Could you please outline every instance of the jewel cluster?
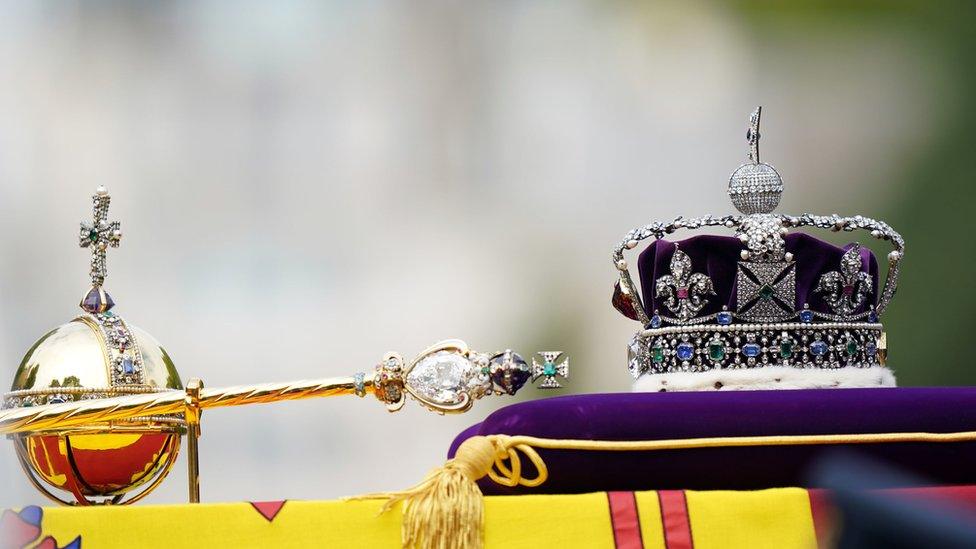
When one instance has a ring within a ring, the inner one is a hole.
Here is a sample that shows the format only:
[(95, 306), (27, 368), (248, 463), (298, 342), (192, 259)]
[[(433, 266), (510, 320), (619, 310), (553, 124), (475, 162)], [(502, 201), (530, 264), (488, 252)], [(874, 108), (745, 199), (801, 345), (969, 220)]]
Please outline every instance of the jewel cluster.
[(141, 385), (145, 383), (144, 375), (143, 358), (138, 345), (130, 329), (122, 318), (110, 311), (85, 316), (97, 325), (105, 343), (109, 361), (112, 385)]
[(881, 335), (881, 325), (868, 323), (844, 323), (822, 324), (785, 323), (772, 325), (700, 325), (676, 330), (672, 327), (647, 330), (634, 336), (629, 346), (629, 370), (635, 378), (647, 373), (698, 372), (716, 369), (737, 369), (770, 366), (789, 366), (799, 368), (817, 368), (868, 367), (881, 365), (881, 358), (878, 342)]
[(17, 391), (7, 394), (2, 405), (4, 409), (35, 406), (106, 398), (127, 393), (107, 392), (93, 392), (87, 388), (77, 388), (77, 390), (51, 389)]

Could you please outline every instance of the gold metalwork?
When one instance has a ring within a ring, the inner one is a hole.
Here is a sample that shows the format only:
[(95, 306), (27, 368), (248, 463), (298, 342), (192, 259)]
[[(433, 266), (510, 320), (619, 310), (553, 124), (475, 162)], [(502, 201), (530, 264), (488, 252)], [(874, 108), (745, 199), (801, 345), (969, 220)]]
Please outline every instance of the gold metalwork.
[[(88, 425), (106, 424), (146, 416), (183, 414), (186, 409), (185, 391), (168, 390), (159, 392), (89, 400), (24, 408), (16, 408), (0, 411), (0, 434), (10, 434), (60, 429)], [(342, 377), (293, 382), (238, 386), (218, 389), (201, 389), (199, 399), (199, 409), (266, 403), (355, 393), (353, 377)], [(373, 392), (372, 381), (367, 378), (365, 385), (367, 392)]]
[(201, 433), (200, 421), (202, 414), (200, 406), (200, 393), (203, 387), (203, 382), (198, 378), (193, 378), (187, 383), (185, 401), (186, 408), (184, 414), (187, 426), (188, 454), (188, 498), (191, 503), (199, 503), (200, 496), (198, 444)]
[(883, 366), (887, 364), (887, 357), (888, 353), (886, 332), (882, 331), (878, 339), (877, 344), (877, 353), (879, 364)]

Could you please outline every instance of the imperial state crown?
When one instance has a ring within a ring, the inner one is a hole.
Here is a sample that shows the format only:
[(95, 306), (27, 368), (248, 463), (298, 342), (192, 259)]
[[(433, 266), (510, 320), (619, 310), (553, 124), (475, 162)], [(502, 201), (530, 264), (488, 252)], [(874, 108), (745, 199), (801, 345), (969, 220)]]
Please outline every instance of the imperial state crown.
[[(732, 172), (727, 192), (741, 215), (707, 216), (652, 223), (632, 230), (613, 251), (613, 261), (619, 272), (612, 303), (621, 313), (643, 325), (629, 344), (629, 366), (638, 390), (658, 391), (751, 388), (813, 388), (896, 385), (894, 376), (886, 366), (887, 351), (886, 336), (880, 320), (895, 293), (904, 246), (903, 238), (886, 223), (859, 215), (852, 217), (804, 214), (796, 216), (774, 213), (784, 189), (779, 171), (759, 159), (759, 127), (761, 108), (754, 110), (746, 135), (749, 146), (749, 161)], [(894, 246), (888, 257), (888, 271), (884, 283), (880, 283), (878, 262), (872, 252), (855, 241), (841, 248), (794, 229), (807, 227), (849, 232), (863, 231)], [(701, 235), (673, 242), (664, 238), (678, 230), (722, 227), (734, 230), (735, 236)], [(639, 256), (640, 290), (631, 277), (624, 252), (636, 248), (645, 238), (654, 240)]]

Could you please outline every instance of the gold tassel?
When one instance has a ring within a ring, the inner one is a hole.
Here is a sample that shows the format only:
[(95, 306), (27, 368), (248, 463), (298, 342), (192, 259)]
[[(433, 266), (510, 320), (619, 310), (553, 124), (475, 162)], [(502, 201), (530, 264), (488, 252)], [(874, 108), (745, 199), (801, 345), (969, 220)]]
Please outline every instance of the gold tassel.
[[(508, 486), (522, 485), (535, 486), (544, 482), (547, 474), (545, 465), (532, 448), (509, 445), (511, 437), (504, 435), (472, 436), (460, 445), (453, 459), (447, 461), (444, 466), (432, 470), (423, 481), (411, 488), (399, 492), (372, 494), (360, 497), (388, 499), (380, 513), (386, 512), (402, 502), (402, 542), (405, 549), (429, 549), (482, 548), (484, 544), (484, 511), (483, 496), (477, 484), (478, 479), (489, 476), (497, 483)], [(539, 472), (539, 477), (527, 480), (521, 478), (521, 463), (515, 448), (527, 453)], [(511, 465), (506, 467), (505, 461), (509, 461)]]

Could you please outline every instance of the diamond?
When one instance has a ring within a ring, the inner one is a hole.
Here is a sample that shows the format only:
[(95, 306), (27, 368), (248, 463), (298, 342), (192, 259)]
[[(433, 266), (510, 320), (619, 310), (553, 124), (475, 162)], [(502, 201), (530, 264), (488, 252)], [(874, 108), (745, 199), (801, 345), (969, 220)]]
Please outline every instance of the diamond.
[(472, 363), (459, 353), (450, 351), (438, 351), (424, 357), (412, 368), (407, 376), (407, 384), (421, 396), (437, 404), (449, 405), (461, 402), (461, 392), (473, 368)]
[(689, 343), (682, 343), (677, 346), (676, 351), (677, 357), (681, 360), (689, 360), (693, 357), (694, 351), (694, 346)]
[(742, 354), (748, 357), (755, 357), (759, 355), (761, 351), (760, 345), (753, 343), (749, 343), (742, 346)]
[(828, 351), (828, 345), (822, 341), (818, 340), (811, 343), (810, 347), (810, 351), (813, 355), (817, 356), (821, 356), (825, 355)]

